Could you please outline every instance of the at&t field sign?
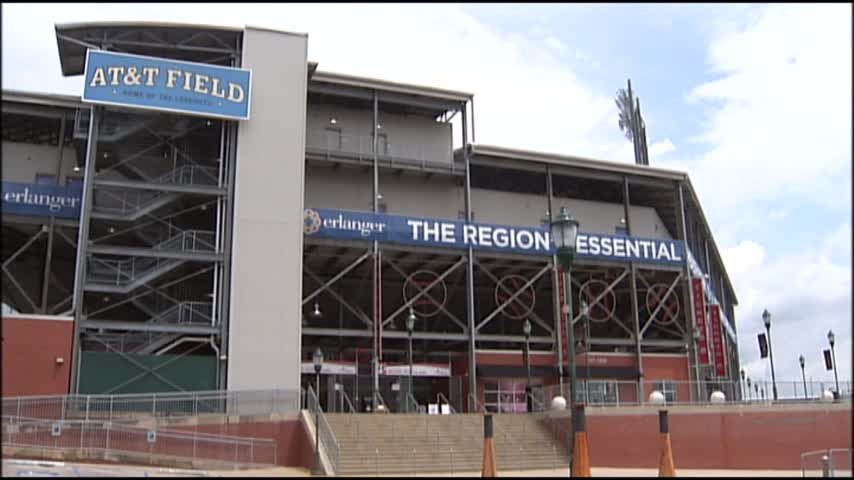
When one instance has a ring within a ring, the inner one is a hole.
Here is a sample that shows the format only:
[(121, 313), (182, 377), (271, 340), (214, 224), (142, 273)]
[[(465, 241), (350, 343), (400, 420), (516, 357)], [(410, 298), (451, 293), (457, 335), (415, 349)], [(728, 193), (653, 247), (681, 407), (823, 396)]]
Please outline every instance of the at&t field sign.
[(128, 54), (91, 50), (87, 52), (84, 89), (82, 100), (86, 102), (180, 113), (236, 120), (245, 120), (249, 119), (251, 92), (251, 70), (241, 69)]

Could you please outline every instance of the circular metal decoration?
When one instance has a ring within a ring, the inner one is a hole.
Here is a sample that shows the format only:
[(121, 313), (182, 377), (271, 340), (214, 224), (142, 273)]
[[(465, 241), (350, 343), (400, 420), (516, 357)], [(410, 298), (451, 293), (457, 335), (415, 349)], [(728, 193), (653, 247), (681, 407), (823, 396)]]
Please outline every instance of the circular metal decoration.
[[(532, 285), (529, 285), (511, 302), (504, 308), (503, 314), (512, 319), (518, 320), (528, 317), (533, 311), (535, 304), (535, 291)], [(519, 275), (508, 275), (500, 279), (495, 289), (494, 295), (497, 307), (503, 304), (514, 294), (522, 288), (529, 280)]]
[[(430, 295), (435, 301), (432, 300), (425, 295), (421, 296), (413, 302), (412, 307), (416, 314), (422, 317), (432, 317), (439, 313), (446, 303), (447, 299), (447, 288), (444, 280), (439, 278), (438, 274), (430, 270), (419, 270), (407, 276), (403, 286), (403, 297), (406, 304), (423, 290), (427, 289), (426, 293)], [(438, 279), (437, 283), (429, 289), (426, 287)]]
[[(579, 300), (579, 308), (583, 300), (588, 303), (588, 315), (591, 322), (602, 323), (606, 322), (614, 315), (616, 304), (616, 298), (613, 290), (608, 290), (608, 283), (602, 280), (596, 279), (590, 279), (581, 285), (578, 296)], [(597, 302), (593, 301), (601, 295), (603, 297)], [(606, 292), (603, 296), (603, 292)]]
[(680, 311), (680, 305), (675, 289), (670, 294), (667, 298), (663, 298), (669, 288), (667, 284), (661, 283), (652, 285), (647, 291), (646, 298), (646, 307), (650, 316), (663, 301), (664, 303), (653, 321), (660, 325), (667, 325), (674, 322), (677, 318)]
[(304, 212), (304, 234), (309, 235), (313, 234), (319, 231), (322, 224), (320, 216), (318, 212), (312, 209), (306, 209)]

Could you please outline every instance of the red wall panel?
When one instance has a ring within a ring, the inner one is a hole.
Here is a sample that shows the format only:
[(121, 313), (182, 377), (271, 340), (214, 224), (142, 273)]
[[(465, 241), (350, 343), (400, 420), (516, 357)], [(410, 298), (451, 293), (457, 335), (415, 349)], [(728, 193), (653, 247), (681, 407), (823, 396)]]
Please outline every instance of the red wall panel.
[[(2, 316), (2, 393), (3, 397), (35, 395), (57, 395), (69, 393), (69, 387), (73, 329), (73, 321), (68, 317), (34, 316)], [(62, 358), (64, 363), (57, 363), (57, 358)]]

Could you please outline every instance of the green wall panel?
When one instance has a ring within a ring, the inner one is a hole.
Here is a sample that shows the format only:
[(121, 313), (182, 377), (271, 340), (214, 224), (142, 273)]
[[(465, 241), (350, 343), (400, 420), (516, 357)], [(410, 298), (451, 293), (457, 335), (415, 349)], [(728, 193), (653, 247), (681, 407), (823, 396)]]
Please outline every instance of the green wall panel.
[[(169, 355), (125, 354), (98, 352), (83, 352), (81, 358), (79, 394), (96, 394), (157, 393), (164, 392), (217, 390), (216, 366), (217, 358), (212, 356), (188, 356)], [(131, 382), (125, 383), (133, 377), (139, 377)], [(168, 383), (159, 377), (163, 377), (173, 384)], [(126, 383), (117, 390), (116, 386)]]

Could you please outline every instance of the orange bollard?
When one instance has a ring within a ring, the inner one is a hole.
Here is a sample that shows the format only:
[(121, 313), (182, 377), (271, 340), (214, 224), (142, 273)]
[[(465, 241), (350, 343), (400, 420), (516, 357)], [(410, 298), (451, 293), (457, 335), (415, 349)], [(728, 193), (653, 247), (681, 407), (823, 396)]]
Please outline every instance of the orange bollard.
[(484, 415), (484, 451), (482, 471), (482, 477), (497, 477), (497, 468), (495, 446), (493, 435), (493, 419), (492, 415)]
[(574, 441), (571, 477), (591, 477), (591, 469), (589, 453), (588, 439), (586, 429), (586, 420), (584, 406), (583, 404), (574, 406), (572, 415), (573, 423)]
[(659, 466), (659, 477), (677, 477), (673, 457), (669, 429), (668, 413), (667, 410), (659, 410), (660, 435), (661, 451)]

